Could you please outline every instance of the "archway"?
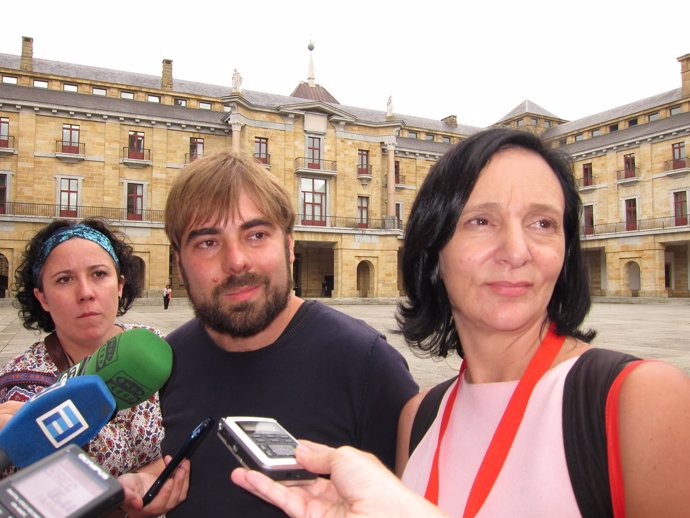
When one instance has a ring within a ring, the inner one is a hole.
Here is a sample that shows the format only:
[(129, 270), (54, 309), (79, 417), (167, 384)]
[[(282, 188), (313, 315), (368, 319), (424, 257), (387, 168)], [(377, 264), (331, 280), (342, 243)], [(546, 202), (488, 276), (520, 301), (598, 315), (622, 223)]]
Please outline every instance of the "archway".
[(631, 261), (625, 264), (625, 269), (627, 284), (629, 290), (632, 297), (638, 297), (641, 285), (641, 279), (640, 268), (637, 262)]
[(358, 297), (365, 298), (373, 295), (372, 290), (373, 266), (369, 261), (361, 261), (357, 267), (357, 287)]
[(141, 295), (145, 297), (148, 296), (148, 287), (145, 283), (145, 279), (146, 267), (144, 260), (137, 256), (133, 256), (134, 262), (133, 260), (134, 266), (133, 275), (137, 276), (139, 286), (141, 286), (142, 291)]

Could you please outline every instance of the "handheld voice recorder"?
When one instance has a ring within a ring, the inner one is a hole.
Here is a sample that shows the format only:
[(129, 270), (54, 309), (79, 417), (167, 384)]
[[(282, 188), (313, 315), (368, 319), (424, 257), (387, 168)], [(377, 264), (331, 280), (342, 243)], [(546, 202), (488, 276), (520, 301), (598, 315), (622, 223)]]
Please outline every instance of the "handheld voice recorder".
[(294, 456), (294, 450), (298, 443), (295, 438), (274, 419), (258, 417), (226, 417), (220, 420), (218, 428), (218, 435), (228, 448), (242, 465), (247, 468), (258, 471), (281, 483), (290, 484), (304, 484), (313, 482), (318, 476), (306, 470), (298, 464)]

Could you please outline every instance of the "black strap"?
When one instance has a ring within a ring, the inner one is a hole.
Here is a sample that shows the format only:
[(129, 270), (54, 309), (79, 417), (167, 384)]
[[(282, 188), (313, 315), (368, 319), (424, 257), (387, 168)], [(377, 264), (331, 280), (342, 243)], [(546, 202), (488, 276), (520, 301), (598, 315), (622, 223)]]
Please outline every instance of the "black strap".
[(456, 376), (444, 381), (430, 389), (421, 402), (414, 418), (410, 434), (409, 451), (410, 456), (433, 422), (438, 412), (442, 398), (446, 391), (458, 377)]
[(563, 431), (565, 455), (572, 487), (582, 516), (589, 518), (610, 518), (613, 514), (608, 467), (606, 427), (606, 402), (610, 388), (618, 375), (627, 364), (638, 359), (630, 355), (593, 347), (581, 355), (571, 369), (565, 380), (563, 402)]

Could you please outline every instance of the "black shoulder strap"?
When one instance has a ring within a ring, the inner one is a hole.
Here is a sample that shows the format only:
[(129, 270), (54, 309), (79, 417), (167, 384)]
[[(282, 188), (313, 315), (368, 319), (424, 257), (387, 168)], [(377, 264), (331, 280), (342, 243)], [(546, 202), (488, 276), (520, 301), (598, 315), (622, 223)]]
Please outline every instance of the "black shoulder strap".
[(606, 417), (606, 401), (611, 386), (622, 369), (630, 362), (639, 359), (629, 355), (598, 348), (592, 348), (584, 353), (573, 366), (565, 379), (563, 402), (563, 432), (565, 455), (572, 486), (581, 514), (589, 518), (610, 518), (613, 514), (607, 458)]
[(410, 456), (433, 422), (438, 412), (442, 398), (448, 388), (457, 379), (457, 375), (433, 387), (424, 397), (415, 415), (411, 429), (409, 447)]

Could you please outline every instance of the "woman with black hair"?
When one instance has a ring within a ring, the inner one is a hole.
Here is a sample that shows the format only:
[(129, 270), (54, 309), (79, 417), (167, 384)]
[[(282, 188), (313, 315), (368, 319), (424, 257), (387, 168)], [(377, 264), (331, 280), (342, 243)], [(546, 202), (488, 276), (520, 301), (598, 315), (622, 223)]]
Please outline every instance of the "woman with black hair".
[[(580, 329), (591, 303), (579, 235), (581, 204), (568, 160), (530, 133), (506, 129), (492, 129), (478, 133), (457, 145), (433, 166), (417, 196), (408, 220), (402, 264), (407, 300), (400, 304), (398, 321), (408, 344), (424, 353), (441, 358), (456, 352), (464, 359), (458, 378), (415, 397), (403, 408), (399, 425), (397, 468), (406, 489), (381, 472), (374, 459), (349, 449), (334, 450), (310, 443), (298, 448), (297, 459), (308, 469), (332, 476), (308, 488), (284, 489), (257, 474), (237, 469), (231, 476), (235, 482), (286, 510), (292, 516), (375, 516), (538, 517), (686, 517), (690, 506), (690, 377), (665, 362), (646, 361), (588, 345), (596, 333)], [(430, 511), (429, 502), (439, 507)]]

